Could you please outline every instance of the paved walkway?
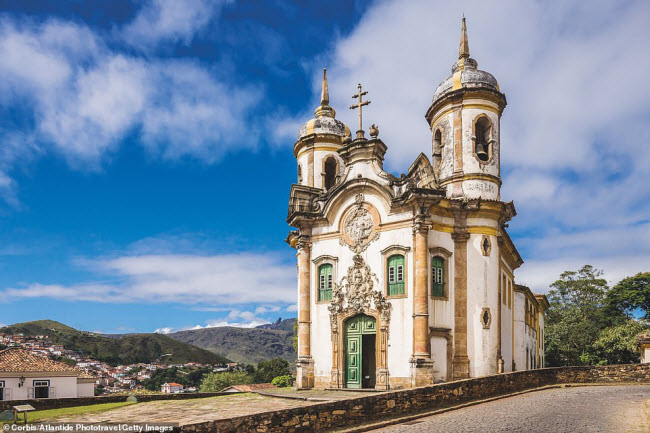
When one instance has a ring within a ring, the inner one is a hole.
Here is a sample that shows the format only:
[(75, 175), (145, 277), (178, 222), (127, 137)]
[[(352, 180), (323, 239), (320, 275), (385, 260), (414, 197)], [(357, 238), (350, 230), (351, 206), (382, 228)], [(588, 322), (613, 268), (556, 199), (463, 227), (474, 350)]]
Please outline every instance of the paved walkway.
[(140, 403), (104, 412), (61, 417), (47, 421), (66, 422), (105, 423), (166, 422), (184, 424), (195, 423), (262, 412), (309, 405), (315, 402), (290, 399), (268, 397), (247, 393), (207, 398), (182, 400), (156, 401)]
[(444, 413), (373, 431), (385, 433), (421, 433), (428, 432), (463, 433), (512, 432), (541, 433), (552, 432), (557, 433), (592, 432), (615, 433), (650, 433), (650, 385), (631, 385), (629, 386), (593, 386), (553, 389), (519, 395)]

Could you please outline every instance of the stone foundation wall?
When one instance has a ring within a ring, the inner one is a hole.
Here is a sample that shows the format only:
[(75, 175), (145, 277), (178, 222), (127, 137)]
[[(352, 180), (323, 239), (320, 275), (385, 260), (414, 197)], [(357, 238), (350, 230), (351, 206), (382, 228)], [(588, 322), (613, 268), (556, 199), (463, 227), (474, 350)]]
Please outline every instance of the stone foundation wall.
[[(47, 399), (13, 400), (5, 401), (0, 401), (0, 411), (11, 409), (13, 406), (27, 404), (31, 405), (38, 410), (43, 410), (79, 406), (107, 403), (124, 402), (128, 396), (124, 395), (114, 396), (83, 397), (75, 398)], [(226, 393), (215, 392), (213, 393), (193, 393), (137, 395), (135, 396), (139, 402), (143, 402), (159, 400), (179, 400), (201, 398), (218, 396), (228, 394)]]
[(467, 379), (435, 385), (397, 391), (392, 391), (348, 400), (316, 404), (309, 406), (262, 413), (252, 415), (186, 425), (179, 429), (184, 433), (217, 433), (258, 432), (279, 433), (310, 432), (350, 426), (426, 411), (544, 386), (565, 383), (650, 383), (650, 364), (634, 364), (593, 367), (566, 367), (541, 369), (508, 373), (473, 379)]

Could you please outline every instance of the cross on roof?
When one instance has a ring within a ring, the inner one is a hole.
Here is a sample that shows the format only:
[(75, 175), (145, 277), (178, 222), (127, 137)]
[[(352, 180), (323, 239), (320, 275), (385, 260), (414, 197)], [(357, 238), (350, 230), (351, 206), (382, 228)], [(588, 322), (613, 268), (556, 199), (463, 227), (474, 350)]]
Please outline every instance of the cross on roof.
[(362, 87), (360, 83), (358, 85), (358, 93), (352, 96), (353, 99), (358, 99), (358, 103), (351, 106), (350, 105), (350, 109), (354, 109), (359, 108), (358, 116), (358, 120), (359, 124), (356, 138), (364, 138), (364, 132), (362, 128), (362, 107), (371, 103), (371, 101), (362, 101), (362, 97), (368, 93), (367, 91), (362, 91)]

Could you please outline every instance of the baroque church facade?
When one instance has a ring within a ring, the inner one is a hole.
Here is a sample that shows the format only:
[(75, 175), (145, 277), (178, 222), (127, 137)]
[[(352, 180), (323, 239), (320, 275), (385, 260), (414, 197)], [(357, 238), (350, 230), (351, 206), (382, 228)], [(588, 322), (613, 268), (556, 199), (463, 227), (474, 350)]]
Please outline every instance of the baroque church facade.
[(330, 108), (326, 74), (324, 70), (321, 101), (314, 118), (302, 126), (293, 150), (298, 164), (298, 182), (291, 187), (288, 222), (293, 228), (286, 241), (297, 250), (298, 284), (298, 334), (297, 387), (400, 389), (445, 381), (540, 367), (544, 365), (544, 312), (549, 305), (545, 297), (515, 283), (514, 272), (523, 262), (505, 227), (516, 214), (514, 203), (500, 200), (500, 119), (507, 102), (494, 76), (477, 68), (477, 62), (470, 56), (465, 22), (463, 18), (458, 61), (452, 67), (452, 74), (438, 86), (425, 117), (432, 135), (431, 159), (423, 152), (400, 178), (383, 171), (383, 161), (387, 148), (374, 124), (367, 139), (361, 125), (362, 107), (368, 103), (359, 84), (358, 93), (359, 127), (354, 140), (347, 125), (335, 118), (335, 109)]

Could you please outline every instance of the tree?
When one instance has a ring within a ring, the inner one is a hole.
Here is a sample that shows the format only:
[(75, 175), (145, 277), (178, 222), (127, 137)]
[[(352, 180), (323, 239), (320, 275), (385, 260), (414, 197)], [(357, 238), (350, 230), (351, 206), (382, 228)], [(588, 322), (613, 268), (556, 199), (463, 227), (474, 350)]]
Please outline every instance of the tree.
[(280, 376), (291, 375), (291, 372), (289, 368), (289, 364), (286, 360), (279, 358), (275, 358), (270, 360), (260, 362), (257, 367), (253, 376), (254, 383), (269, 383), (276, 377)]
[(633, 316), (635, 311), (642, 311), (645, 319), (650, 319), (650, 272), (644, 272), (623, 279), (618, 284), (614, 286), (608, 295), (608, 300), (611, 307), (618, 309), (629, 317)]
[(647, 322), (630, 319), (622, 324), (604, 329), (600, 334), (594, 345), (595, 351), (599, 358), (598, 363), (603, 364), (623, 364), (639, 362), (639, 354), (637, 350), (636, 336), (648, 330), (649, 326)]
[(606, 279), (600, 278), (603, 272), (585, 264), (579, 271), (566, 271), (561, 274), (559, 279), (552, 284), (548, 296), (550, 307), (547, 313), (546, 322), (546, 359), (550, 366), (593, 364), (599, 359), (594, 353), (593, 345), (602, 330), (609, 326), (615, 326), (624, 322), (626, 318), (619, 310), (608, 311), (606, 297), (609, 290)]
[(235, 372), (229, 372), (211, 373), (204, 376), (200, 386), (200, 392), (218, 392), (229, 386), (243, 384), (248, 384), (253, 382), (252, 376), (242, 371), (237, 371)]

